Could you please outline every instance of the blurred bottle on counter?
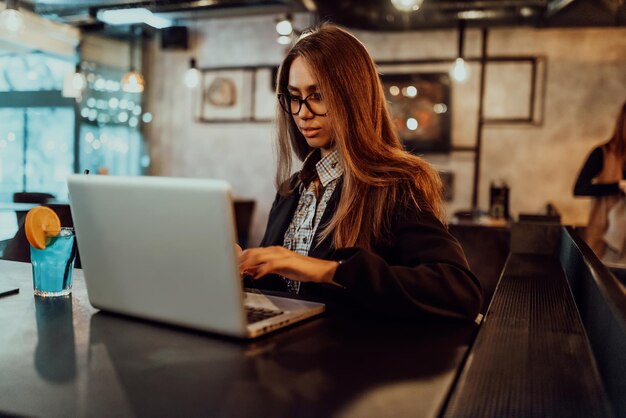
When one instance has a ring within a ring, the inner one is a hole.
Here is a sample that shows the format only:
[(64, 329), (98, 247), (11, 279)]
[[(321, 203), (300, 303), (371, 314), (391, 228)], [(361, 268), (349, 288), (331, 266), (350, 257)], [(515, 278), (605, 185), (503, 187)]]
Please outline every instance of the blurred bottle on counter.
[(490, 183), (489, 204), (489, 216), (498, 219), (510, 219), (509, 204), (509, 199), (510, 189), (505, 180), (503, 180), (497, 183), (493, 182)]

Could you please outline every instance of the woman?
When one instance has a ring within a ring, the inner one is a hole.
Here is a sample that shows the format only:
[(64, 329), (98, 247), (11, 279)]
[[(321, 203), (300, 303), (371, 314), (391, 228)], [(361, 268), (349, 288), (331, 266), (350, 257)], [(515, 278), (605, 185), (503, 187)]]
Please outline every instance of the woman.
[[(350, 34), (334, 26), (325, 25), (302, 36), (290, 51), (279, 69), (277, 91), (281, 108), (278, 114), (278, 167), (276, 180), (278, 192), (270, 213), (267, 229), (260, 248), (245, 250), (240, 257), (240, 270), (254, 279), (254, 286), (267, 289), (284, 290), (331, 303), (348, 304), (397, 316), (433, 316), (474, 319), (481, 306), (481, 285), (470, 271), (461, 247), (442, 224), (441, 182), (435, 170), (423, 160), (404, 151), (390, 119), (381, 84), (374, 63), (362, 44)], [(290, 177), (293, 153), (304, 162), (301, 171)]]
[[(626, 190), (626, 102), (624, 102), (617, 120), (614, 132), (609, 141), (602, 145), (595, 148), (587, 159), (577, 179), (574, 189), (574, 196), (593, 196), (594, 200), (585, 232), (585, 239), (597, 256), (608, 261), (617, 261), (624, 249), (624, 236), (622, 232), (626, 230), (626, 211), (621, 206), (625, 203), (621, 201)], [(607, 239), (614, 244), (607, 248)], [(612, 224), (608, 223), (609, 218), (615, 219)]]

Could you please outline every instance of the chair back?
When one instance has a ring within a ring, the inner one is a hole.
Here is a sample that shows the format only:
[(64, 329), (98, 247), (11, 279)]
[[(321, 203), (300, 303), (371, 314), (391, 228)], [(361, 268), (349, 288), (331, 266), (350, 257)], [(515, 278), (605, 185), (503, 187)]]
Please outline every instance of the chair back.
[[(52, 199), (56, 199), (54, 195), (49, 193), (35, 192), (17, 192), (13, 194), (13, 203), (22, 203), (43, 204)], [(26, 215), (27, 211), (16, 211), (17, 223), (19, 225)]]
[(42, 204), (47, 202), (47, 201), (56, 198), (53, 194), (48, 193), (34, 192), (18, 192), (13, 194), (13, 203), (27, 203)]
[(253, 200), (234, 200), (234, 206), (237, 234), (238, 244), (244, 248), (248, 245), (249, 232), (256, 202)]

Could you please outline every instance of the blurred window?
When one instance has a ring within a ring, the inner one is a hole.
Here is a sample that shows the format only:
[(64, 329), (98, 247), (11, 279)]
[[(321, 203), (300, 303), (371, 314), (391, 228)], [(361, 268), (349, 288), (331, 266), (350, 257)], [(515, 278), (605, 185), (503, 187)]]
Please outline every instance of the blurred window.
[(123, 72), (89, 63), (82, 63), (81, 70), (86, 79), (86, 86), (80, 99), (62, 97), (64, 82), (76, 70), (73, 62), (37, 52), (23, 54), (4, 53), (0, 49), (0, 202), (10, 202), (14, 192), (45, 192), (54, 194), (59, 200), (67, 200), (66, 178), (68, 174), (87, 169), (94, 173), (122, 175), (141, 175), (147, 170), (149, 163), (146, 145), (141, 132), (141, 124), (150, 122), (153, 117), (142, 109), (142, 94), (121, 92), (120, 82)]
[(151, 115), (146, 115), (142, 105), (142, 94), (122, 92), (120, 81), (124, 75), (123, 71), (93, 64), (83, 63), (82, 71), (86, 78), (87, 86), (78, 105), (80, 122), (79, 138), (79, 168), (81, 172), (88, 168), (93, 173), (124, 175), (141, 175), (149, 165), (145, 143), (141, 130), (142, 124), (151, 122)]
[(23, 54), (9, 54), (0, 56), (0, 91), (23, 91), (62, 90), (65, 74), (74, 70), (74, 66), (72, 62), (51, 56), (38, 52)]

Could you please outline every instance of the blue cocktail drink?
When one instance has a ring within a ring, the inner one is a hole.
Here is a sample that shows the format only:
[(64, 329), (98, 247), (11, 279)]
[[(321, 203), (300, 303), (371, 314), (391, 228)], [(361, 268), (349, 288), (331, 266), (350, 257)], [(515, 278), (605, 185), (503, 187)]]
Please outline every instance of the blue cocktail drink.
[(31, 260), (33, 272), (33, 282), (35, 295), (46, 297), (53, 296), (63, 296), (67, 295), (71, 292), (72, 282), (72, 274), (76, 249), (75, 244), (75, 236), (72, 228), (61, 228), (59, 235), (54, 237), (50, 237), (49, 241), (44, 249), (37, 249), (31, 245)]

